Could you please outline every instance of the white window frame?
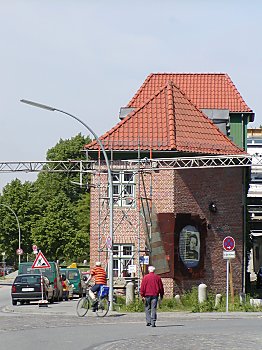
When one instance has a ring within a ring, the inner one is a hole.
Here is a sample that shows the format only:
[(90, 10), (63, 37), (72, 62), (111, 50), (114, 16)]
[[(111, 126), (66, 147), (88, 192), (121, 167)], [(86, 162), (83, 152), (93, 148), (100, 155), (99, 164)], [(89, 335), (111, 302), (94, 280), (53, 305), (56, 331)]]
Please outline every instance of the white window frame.
[[(131, 276), (128, 273), (128, 265), (133, 265), (134, 263), (134, 245), (132, 244), (114, 244), (113, 249), (113, 276), (116, 277), (127, 277)], [(124, 254), (124, 249), (125, 247), (129, 249), (130, 249), (130, 254)]]
[(112, 172), (113, 192), (113, 197), (114, 205), (120, 207), (134, 207), (135, 205), (135, 189), (136, 191), (135, 182), (135, 173), (134, 173), (130, 171), (114, 171)]

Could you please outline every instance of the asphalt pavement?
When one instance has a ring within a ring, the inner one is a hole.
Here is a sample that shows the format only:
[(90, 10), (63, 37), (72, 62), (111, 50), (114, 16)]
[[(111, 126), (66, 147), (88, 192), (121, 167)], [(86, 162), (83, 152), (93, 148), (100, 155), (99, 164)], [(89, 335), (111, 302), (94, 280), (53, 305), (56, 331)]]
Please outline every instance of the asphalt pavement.
[[(12, 350), (18, 348), (22, 350), (44, 350), (48, 348), (60, 350), (72, 350), (72, 348), (80, 350), (120, 350), (147, 349), (161, 350), (166, 349), (215, 350), (219, 349), (242, 350), (250, 349), (255, 350), (261, 350), (262, 338), (261, 328), (262, 324), (262, 312), (201, 313), (183, 312), (158, 312), (157, 328), (146, 327), (145, 313), (131, 313), (109, 312), (107, 316), (103, 318), (98, 317), (91, 311), (83, 318), (77, 316), (76, 311), (77, 299), (50, 304), (46, 307), (39, 307), (37, 302), (26, 305), (11, 305), (10, 297), (8, 297), (8, 304), (1, 307), (0, 318), (0, 327), (1, 343), (5, 345), (5, 350)], [(2, 294), (10, 295), (10, 282), (5, 281), (3, 285), (0, 281), (0, 290)]]

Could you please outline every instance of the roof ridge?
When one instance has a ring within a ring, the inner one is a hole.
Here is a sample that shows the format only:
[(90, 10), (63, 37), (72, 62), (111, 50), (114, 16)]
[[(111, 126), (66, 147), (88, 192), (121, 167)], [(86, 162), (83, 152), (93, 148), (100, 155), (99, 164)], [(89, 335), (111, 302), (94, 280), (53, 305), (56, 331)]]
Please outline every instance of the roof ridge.
[(140, 92), (148, 82), (149, 82), (153, 75), (153, 73), (150, 73), (147, 77), (143, 83), (137, 91), (133, 97), (130, 101), (127, 106), (132, 106), (132, 101), (136, 99), (136, 98), (139, 94)]
[(175, 85), (172, 81), (168, 81), (166, 85), (167, 91), (167, 113), (169, 129), (170, 141), (170, 146), (175, 148), (176, 146), (176, 127), (175, 108), (174, 101), (173, 86)]
[[(172, 80), (167, 83), (170, 83), (179, 90), (179, 91), (188, 101), (194, 107), (208, 122), (210, 124), (217, 129), (222, 136), (233, 145), (239, 149), (239, 150), (243, 151), (243, 149), (238, 146), (229, 138), (221, 131), (217, 125), (213, 123), (211, 119), (200, 110), (187, 96), (185, 93), (185, 92), (175, 85), (173, 81)], [(174, 123), (176, 122), (175, 113), (175, 107), (174, 110)], [(173, 97), (173, 104), (174, 102), (174, 95)], [(175, 141), (174, 146), (176, 143)], [(174, 131), (175, 133), (175, 128)]]
[[(168, 83), (167, 83), (156, 92), (158, 93), (155, 93), (149, 98), (145, 101), (143, 105), (131, 112), (122, 120), (119, 122), (112, 128), (100, 137), (99, 139), (102, 140), (109, 136), (122, 125), (124, 124), (130, 119), (137, 113), (142, 109), (151, 101), (157, 96), (167, 87)], [(94, 140), (89, 144), (88, 145), (90, 146), (98, 142), (95, 140)]]
[(152, 75), (227, 75), (227, 73), (219, 72), (204, 72), (206, 73), (201, 72), (195, 73), (197, 72), (192, 73), (188, 72), (184, 72), (170, 73), (166, 72), (160, 73), (162, 72), (159, 72), (155, 73), (151, 73), (150, 75), (152, 78)]
[(247, 104), (238, 90), (236, 86), (233, 82), (229, 75), (226, 72), (225, 77), (225, 78), (231, 86), (232, 86), (236, 93), (239, 97), (240, 98), (242, 103), (244, 103), (247, 108), (250, 109), (250, 112), (253, 112), (253, 110), (251, 110)]

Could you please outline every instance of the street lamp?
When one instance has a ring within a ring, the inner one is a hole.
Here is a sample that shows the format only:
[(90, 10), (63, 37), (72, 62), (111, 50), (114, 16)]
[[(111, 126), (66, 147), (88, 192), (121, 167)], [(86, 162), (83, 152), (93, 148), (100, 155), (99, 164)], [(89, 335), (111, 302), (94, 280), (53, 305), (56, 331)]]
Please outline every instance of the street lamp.
[(19, 253), (18, 257), (19, 261), (18, 263), (20, 266), (21, 256), (20, 258), (21, 244), (21, 233), (20, 226), (18, 218), (16, 214), (12, 208), (5, 204), (2, 204), (1, 202), (0, 206), (3, 206), (7, 208), (12, 212), (16, 219), (18, 227), (18, 245)]
[(22, 99), (21, 102), (39, 108), (45, 109), (49, 111), (58, 112), (67, 115), (72, 118), (76, 120), (84, 126), (95, 138), (102, 150), (105, 160), (108, 172), (109, 197), (110, 219), (110, 229), (109, 227), (110, 233), (111, 247), (108, 248), (110, 253), (109, 266), (109, 292), (110, 310), (113, 310), (113, 189), (112, 174), (107, 154), (104, 147), (102, 143), (94, 131), (86, 124), (80, 119), (74, 115), (59, 109), (46, 105), (31, 101)]

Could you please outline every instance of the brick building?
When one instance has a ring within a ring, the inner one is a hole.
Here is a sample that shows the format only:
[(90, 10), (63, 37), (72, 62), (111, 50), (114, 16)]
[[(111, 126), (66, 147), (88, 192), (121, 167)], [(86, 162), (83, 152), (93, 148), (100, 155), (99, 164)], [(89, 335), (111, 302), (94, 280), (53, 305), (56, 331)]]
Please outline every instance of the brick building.
[[(214, 292), (223, 292), (225, 288), (226, 265), (222, 258), (222, 243), (225, 236), (232, 235), (236, 242), (236, 257), (232, 264), (235, 290), (239, 292), (243, 289), (245, 265), (245, 185), (246, 167), (242, 160), (246, 157), (244, 135), (248, 122), (253, 120), (254, 114), (244, 101), (230, 79), (226, 74), (151, 74), (126, 107), (121, 109), (120, 122), (100, 138), (109, 157), (113, 176), (114, 220), (113, 265), (114, 277), (126, 277), (134, 270), (139, 281), (145, 271), (143, 263), (149, 258), (166, 285), (166, 292), (170, 295), (187, 290), (202, 282), (207, 284)], [(85, 147), (90, 158), (97, 160), (97, 172), (92, 175), (91, 186), (90, 251), (90, 262), (92, 266), (98, 258), (106, 265), (108, 258), (108, 234), (109, 230), (107, 170), (97, 142), (94, 141)], [(230, 121), (232, 121), (231, 139), (226, 136), (229, 132)]]

